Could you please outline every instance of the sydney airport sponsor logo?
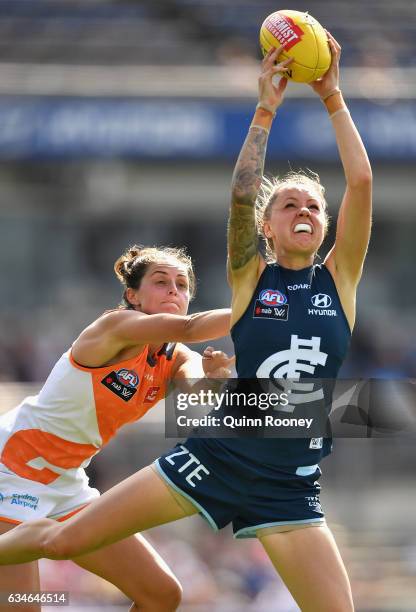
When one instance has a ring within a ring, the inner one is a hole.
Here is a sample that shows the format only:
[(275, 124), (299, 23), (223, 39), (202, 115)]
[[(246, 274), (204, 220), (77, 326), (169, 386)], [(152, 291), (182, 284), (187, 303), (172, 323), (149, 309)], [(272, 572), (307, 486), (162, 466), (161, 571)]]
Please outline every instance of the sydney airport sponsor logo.
[(327, 294), (319, 293), (312, 296), (311, 299), (312, 304), (315, 308), (308, 308), (308, 314), (312, 315), (325, 316), (337, 316), (337, 310), (329, 308), (332, 304), (332, 298)]
[(17, 505), (32, 509), (32, 510), (36, 510), (38, 506), (39, 502), (39, 497), (34, 496), (27, 493), (23, 494), (17, 493), (13, 493), (11, 497), (10, 503), (13, 505)]
[(260, 292), (258, 299), (261, 303), (266, 306), (270, 307), (279, 306), (287, 303), (287, 297), (282, 293), (278, 290), (269, 289), (265, 289)]

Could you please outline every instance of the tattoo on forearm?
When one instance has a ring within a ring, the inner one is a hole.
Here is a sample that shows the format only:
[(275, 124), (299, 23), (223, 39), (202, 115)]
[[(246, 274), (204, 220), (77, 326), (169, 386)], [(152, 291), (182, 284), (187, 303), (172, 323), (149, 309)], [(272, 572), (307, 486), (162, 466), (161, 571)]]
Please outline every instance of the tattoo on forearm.
[(263, 129), (251, 128), (239, 156), (234, 172), (232, 182), (232, 195), (231, 208), (228, 229), (228, 246), (231, 269), (237, 269), (242, 267), (257, 253), (258, 241), (255, 217), (255, 202), (262, 180), (268, 135)]
[(267, 133), (263, 130), (256, 128), (250, 129), (243, 146), (236, 164), (232, 181), (232, 193), (233, 201), (243, 204), (249, 204), (253, 205), (262, 180), (267, 141)]
[(237, 205), (232, 208), (229, 220), (228, 227), (228, 252), (231, 269), (235, 270), (244, 266), (252, 257), (256, 255), (258, 247), (258, 240), (254, 207)]

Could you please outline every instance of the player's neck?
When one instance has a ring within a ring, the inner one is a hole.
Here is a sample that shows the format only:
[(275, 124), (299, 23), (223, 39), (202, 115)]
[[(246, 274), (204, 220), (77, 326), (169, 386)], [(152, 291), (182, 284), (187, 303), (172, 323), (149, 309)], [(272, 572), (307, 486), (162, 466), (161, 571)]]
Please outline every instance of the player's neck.
[(314, 254), (310, 255), (302, 255), (284, 254), (280, 253), (277, 258), (277, 263), (281, 266), (285, 268), (295, 270), (300, 270), (312, 266), (314, 262)]

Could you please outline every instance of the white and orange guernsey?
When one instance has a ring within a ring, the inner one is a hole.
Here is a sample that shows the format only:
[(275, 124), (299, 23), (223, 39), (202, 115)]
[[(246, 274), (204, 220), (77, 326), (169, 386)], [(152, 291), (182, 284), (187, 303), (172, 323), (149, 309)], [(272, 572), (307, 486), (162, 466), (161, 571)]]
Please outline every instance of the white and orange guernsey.
[(84, 469), (92, 459), (123, 425), (136, 421), (165, 396), (174, 361), (175, 344), (165, 344), (154, 357), (150, 355), (148, 345), (137, 356), (108, 366), (91, 368), (81, 366), (74, 361), (70, 350), (63, 354), (56, 364), (38, 395), (28, 397), (18, 406), (0, 418), (0, 520), (16, 523), (26, 520), (47, 516), (61, 520), (78, 510), (99, 494), (97, 490), (90, 487)]

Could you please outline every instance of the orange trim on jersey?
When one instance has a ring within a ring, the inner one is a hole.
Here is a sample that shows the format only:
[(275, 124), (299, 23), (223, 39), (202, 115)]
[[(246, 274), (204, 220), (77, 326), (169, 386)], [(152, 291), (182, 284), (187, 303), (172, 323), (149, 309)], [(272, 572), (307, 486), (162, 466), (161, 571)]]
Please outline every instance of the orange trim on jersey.
[[(60, 522), (64, 521), (68, 519), (89, 505), (89, 503), (83, 505), (79, 508), (75, 510), (74, 510), (67, 514), (54, 520), (58, 522)], [(4, 522), (19, 525), (17, 524), (22, 524), (23, 521), (20, 521), (6, 517), (4, 517), (0, 516), (0, 522)]]
[(4, 522), (14, 524), (20, 524), (23, 522), (21, 521), (20, 521), (12, 519), (5, 517), (0, 516), (0, 522)]
[(89, 503), (85, 504), (79, 508), (75, 510), (74, 510), (67, 514), (63, 516), (56, 519), (55, 520), (59, 522), (64, 521), (68, 519), (72, 516), (76, 514), (89, 505)]

